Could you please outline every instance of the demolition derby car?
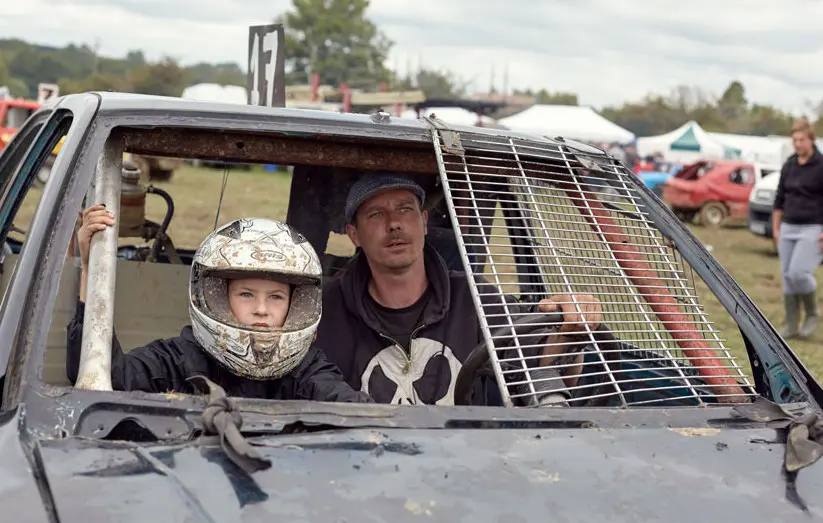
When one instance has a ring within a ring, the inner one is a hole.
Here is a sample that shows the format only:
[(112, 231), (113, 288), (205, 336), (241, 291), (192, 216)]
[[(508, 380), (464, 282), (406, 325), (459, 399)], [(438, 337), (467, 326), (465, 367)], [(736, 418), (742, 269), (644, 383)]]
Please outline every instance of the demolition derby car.
[[(751, 300), (691, 233), (631, 172), (598, 149), (574, 141), (492, 129), (448, 127), (434, 115), (421, 120), (395, 119), (384, 113), (358, 115), (220, 104), (114, 93), (87, 93), (63, 97), (39, 110), (21, 128), (0, 157), (3, 304), (0, 319), (0, 375), (3, 381), (0, 433), (0, 510), (19, 521), (268, 521), (279, 518), (306, 521), (516, 520), (625, 521), (802, 521), (823, 516), (820, 412), (823, 390)], [(219, 427), (203, 418), (214, 396), (112, 391), (108, 375), (113, 327), (125, 349), (176, 334), (188, 323), (188, 274), (197, 240), (175, 224), (184, 215), (206, 234), (232, 217), (226, 207), (233, 191), (241, 211), (262, 191), (268, 212), (301, 231), (321, 255), (327, 279), (344, 270), (353, 250), (340, 239), (347, 188), (363, 173), (375, 171), (412, 175), (427, 189), (428, 237), (452, 268), (467, 272), (484, 338), (455, 376), (453, 405), (361, 405), (234, 398), (234, 425)], [(507, 313), (493, 321), (480, 296), (487, 291), (527, 304), (554, 294), (594, 294), (604, 306), (603, 325), (581, 342), (582, 370), (566, 406), (543, 407), (538, 399), (552, 381), (542, 376), (532, 349), (560, 324), (552, 315)], [(65, 370), (66, 326), (77, 302), (79, 273), (75, 240), (78, 212), (94, 201), (115, 210), (119, 222), (92, 252), (81, 379), (72, 387)], [(144, 186), (122, 158), (126, 154), (292, 167), (292, 174), (184, 171), (162, 187)], [(495, 377), (504, 407), (467, 406), (472, 383), (481, 375)], [(238, 464), (237, 446), (249, 446), (272, 466), (251, 472)], [(60, 139), (65, 139), (44, 189), (32, 187), (38, 171)], [(242, 176), (272, 190), (249, 189), (230, 176)], [(705, 304), (710, 298), (719, 304), (711, 314)]]

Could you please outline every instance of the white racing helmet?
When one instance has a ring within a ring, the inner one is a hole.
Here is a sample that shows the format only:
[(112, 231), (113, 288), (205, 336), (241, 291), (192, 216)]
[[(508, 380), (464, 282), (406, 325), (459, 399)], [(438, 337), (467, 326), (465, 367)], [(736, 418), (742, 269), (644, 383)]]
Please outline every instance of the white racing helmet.
[[(190, 275), (189, 294), (189, 307), (194, 336), (203, 349), (235, 375), (258, 380), (276, 379), (290, 372), (302, 361), (315, 337), (317, 326), (321, 317), (321, 295), (322, 267), (316, 252), (306, 238), (287, 225), (279, 221), (257, 218), (234, 220), (211, 233), (202, 243), (195, 254)], [(229, 308), (227, 279), (250, 278), (273, 279), (291, 284), (292, 288), (290, 307), (282, 328), (265, 328), (240, 324)]]

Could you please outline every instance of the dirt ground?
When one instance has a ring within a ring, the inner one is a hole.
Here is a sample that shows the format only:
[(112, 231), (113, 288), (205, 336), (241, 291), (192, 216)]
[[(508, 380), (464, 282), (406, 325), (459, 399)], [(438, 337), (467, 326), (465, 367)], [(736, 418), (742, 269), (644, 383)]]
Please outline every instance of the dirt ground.
[[(711, 231), (698, 225), (690, 225), (691, 229), (704, 244), (711, 246), (712, 253), (737, 281), (772, 323), (779, 326), (783, 319), (781, 286), (778, 261), (770, 241), (753, 235), (740, 225)], [(187, 166), (176, 172), (171, 182), (155, 184), (171, 193), (175, 203), (175, 212), (169, 232), (177, 247), (195, 248), (214, 227), (216, 211), (224, 178), (224, 170), (198, 169)], [(266, 172), (260, 167), (252, 171), (229, 171), (218, 223), (222, 224), (239, 217), (266, 217), (284, 220), (286, 214), (291, 177), (285, 171)], [(731, 317), (702, 283), (697, 281), (697, 289), (706, 312), (740, 363), (747, 361), (741, 337)], [(818, 379), (823, 379), (823, 329), (812, 339), (803, 341), (791, 340), (790, 345)], [(27, 228), (40, 193), (34, 188), (14, 222), (18, 227)], [(159, 197), (148, 195), (147, 217), (158, 222), (162, 220), (166, 205)], [(329, 250), (338, 254), (352, 252), (352, 247), (346, 236), (336, 236), (331, 239)]]

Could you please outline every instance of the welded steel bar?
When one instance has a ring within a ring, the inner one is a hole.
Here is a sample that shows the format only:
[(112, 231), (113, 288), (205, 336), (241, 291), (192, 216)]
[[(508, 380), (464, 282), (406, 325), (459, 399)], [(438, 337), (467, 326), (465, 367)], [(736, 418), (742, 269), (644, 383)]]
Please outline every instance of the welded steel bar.
[(95, 173), (95, 203), (104, 205), (114, 213), (115, 225), (93, 235), (91, 243), (87, 279), (86, 300), (79, 369), (75, 387), (82, 389), (106, 391), (112, 390), (111, 373), (111, 349), (114, 325), (114, 310), (121, 182), (122, 156), (122, 146), (119, 141), (110, 137), (97, 163)]

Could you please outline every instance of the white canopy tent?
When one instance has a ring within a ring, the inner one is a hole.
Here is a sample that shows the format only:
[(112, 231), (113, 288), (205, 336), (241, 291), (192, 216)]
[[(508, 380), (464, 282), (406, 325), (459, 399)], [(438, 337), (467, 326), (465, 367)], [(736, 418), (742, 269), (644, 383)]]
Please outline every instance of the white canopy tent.
[(247, 104), (247, 93), (244, 87), (232, 85), (221, 85), (214, 83), (200, 83), (185, 88), (180, 98), (221, 103), (230, 103)]
[[(778, 135), (758, 136), (716, 133), (709, 133), (714, 137), (730, 146), (742, 149), (742, 158), (748, 161), (775, 164), (783, 164), (789, 157), (795, 153), (791, 137)], [(823, 139), (817, 139), (815, 143), (819, 150), (823, 151)]]
[(538, 134), (552, 138), (558, 136), (590, 143), (606, 143), (617, 142), (623, 144), (631, 143), (635, 138), (634, 134), (603, 117), (590, 107), (584, 106), (544, 105), (534, 105), (517, 114), (501, 119), (499, 123), (511, 130), (520, 132)]
[[(231, 85), (221, 85), (213, 83), (201, 83), (187, 87), (182, 93), (181, 98), (202, 101), (207, 101), (219, 103), (233, 103), (247, 105), (247, 92), (245, 88), (241, 86)], [(286, 99), (286, 107), (293, 108), (313, 110), (333, 111), (338, 112), (342, 106), (340, 103), (315, 102), (297, 99)]]
[(738, 149), (723, 143), (709, 134), (696, 121), (690, 121), (671, 132), (654, 136), (637, 138), (636, 146), (638, 154), (642, 157), (660, 152), (668, 160), (686, 162), (696, 161), (702, 159), (730, 159), (739, 158), (742, 152)]
[[(425, 117), (434, 113), (438, 119), (450, 124), (464, 126), (473, 126), (477, 125), (478, 117), (476, 113), (460, 107), (428, 107), (420, 111), (420, 118)], [(413, 109), (407, 109), (401, 113), (401, 118), (405, 118), (418, 119), (417, 112)], [(493, 119), (487, 116), (482, 116), (481, 120), (484, 126), (497, 126), (497, 122)]]
[(788, 137), (776, 136), (754, 136), (724, 133), (708, 133), (711, 137), (727, 146), (737, 149), (741, 151), (740, 158), (746, 161), (781, 165), (793, 151), (791, 145), (791, 139)]

